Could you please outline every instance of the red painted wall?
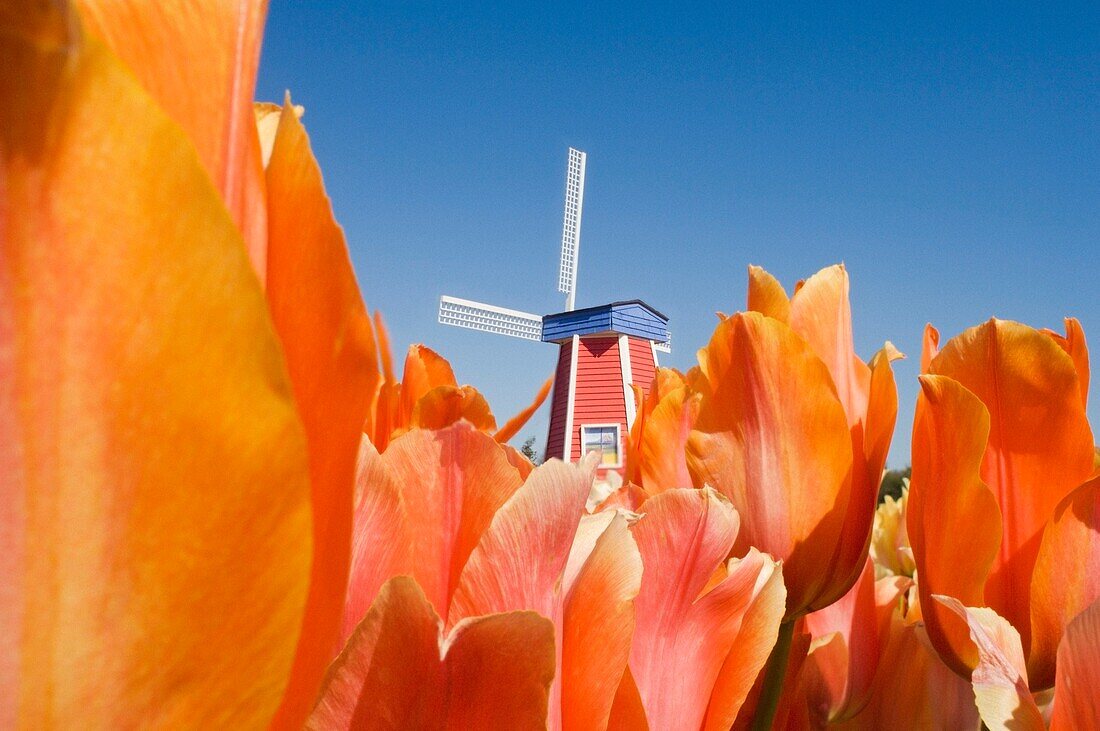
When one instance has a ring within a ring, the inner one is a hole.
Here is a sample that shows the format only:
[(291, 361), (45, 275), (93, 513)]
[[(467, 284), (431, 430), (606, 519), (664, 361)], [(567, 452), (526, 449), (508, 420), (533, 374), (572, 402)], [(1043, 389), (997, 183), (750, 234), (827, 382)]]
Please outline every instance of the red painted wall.
[(572, 344), (570, 340), (560, 346), (558, 362), (556, 370), (554, 386), (551, 402), (551, 412), (545, 457), (549, 458), (556, 457), (561, 459), (564, 443), (565, 425), (567, 413)]
[(652, 345), (649, 341), (636, 338), (628, 338), (630, 355), (632, 382), (642, 388), (644, 394), (648, 394), (655, 374), (655, 368)]
[[(581, 338), (578, 352), (577, 379), (575, 394), (571, 459), (575, 461), (581, 458), (581, 429), (582, 425), (607, 424), (620, 424), (620, 437), (619, 455), (622, 460), (625, 451), (626, 415), (621, 366), (617, 336)], [(599, 469), (601, 474), (607, 470)]]

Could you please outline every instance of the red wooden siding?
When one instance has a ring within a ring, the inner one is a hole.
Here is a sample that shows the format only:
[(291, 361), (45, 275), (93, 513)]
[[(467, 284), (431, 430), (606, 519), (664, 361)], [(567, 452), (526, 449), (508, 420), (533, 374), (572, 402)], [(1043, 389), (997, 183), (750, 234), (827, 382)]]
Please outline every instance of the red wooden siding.
[(562, 458), (563, 454), (565, 427), (568, 405), (572, 344), (571, 340), (561, 344), (556, 372), (552, 398), (550, 419), (546, 450), (546, 458)]
[(581, 427), (585, 425), (606, 424), (620, 424), (619, 457), (623, 458), (625, 450), (626, 415), (621, 366), (617, 336), (607, 337), (582, 337), (578, 351), (577, 373), (572, 438), (571, 459), (575, 461), (581, 458)]
[(643, 394), (648, 394), (655, 374), (655, 367), (651, 342), (640, 338), (628, 337), (631, 368), (632, 383), (641, 387)]

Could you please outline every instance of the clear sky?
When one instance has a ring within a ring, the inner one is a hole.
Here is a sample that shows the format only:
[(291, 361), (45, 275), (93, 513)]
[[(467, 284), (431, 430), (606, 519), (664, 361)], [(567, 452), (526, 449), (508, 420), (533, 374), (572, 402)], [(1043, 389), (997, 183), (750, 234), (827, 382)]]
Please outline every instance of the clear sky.
[[(947, 338), (994, 315), (1060, 329), (1063, 316), (1077, 315), (1100, 354), (1100, 4), (830, 4), (826, 6), (714, 3), (708, 8), (596, 3), (346, 3), (271, 1), (257, 96), (278, 101), (286, 88), (300, 104), (368, 305), (384, 312), (397, 350), (421, 341), (450, 358), (460, 380), (482, 389), (501, 422), (527, 403), (554, 366), (556, 346), (444, 327), (435, 321), (439, 294), (448, 294), (542, 314), (564, 308), (556, 289), (567, 146), (588, 152), (577, 306), (639, 297), (670, 316), (676, 352), (661, 363), (687, 369), (715, 326), (714, 312), (744, 308), (747, 264), (762, 264), (788, 286), (828, 264), (843, 261), (850, 272), (857, 352), (866, 359), (888, 338), (911, 357), (897, 366), (901, 406), (890, 465), (907, 465), (922, 326), (931, 320)], [(522, 436), (545, 439), (546, 407)], [(1095, 385), (1089, 415), (1100, 432)]]

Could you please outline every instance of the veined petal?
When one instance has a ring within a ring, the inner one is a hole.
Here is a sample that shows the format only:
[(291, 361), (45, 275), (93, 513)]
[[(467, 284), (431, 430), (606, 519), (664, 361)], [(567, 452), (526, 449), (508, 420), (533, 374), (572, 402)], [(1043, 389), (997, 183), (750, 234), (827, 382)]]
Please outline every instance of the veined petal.
[(828, 367), (851, 428), (863, 421), (866, 415), (871, 379), (870, 367), (855, 355), (853, 342), (848, 275), (843, 265), (836, 265), (823, 269), (809, 278), (791, 299), (790, 327), (803, 338)]
[(1100, 602), (1094, 602), (1069, 623), (1057, 652), (1057, 677), (1054, 694), (1055, 698), (1050, 731), (1067, 731), (1077, 729), (1100, 728), (1100, 708), (1097, 704), (1097, 699), (1100, 695)]
[[(751, 264), (748, 269), (748, 278), (747, 309), (781, 321), (787, 323), (790, 318), (791, 304), (785, 290), (775, 277), (761, 267)], [(725, 319), (724, 315), (719, 319)]]
[(438, 613), (445, 616), (464, 566), (499, 509), (521, 485), (520, 477), (498, 444), (466, 422), (459, 422), (447, 428), (437, 431), (414, 430), (394, 440), (382, 456), (401, 489), (409, 523), (411, 560), (413, 575)]
[(1087, 406), (1088, 392), (1090, 379), (1089, 356), (1085, 336), (1080, 322), (1075, 318), (1065, 318), (1064, 322), (1066, 331), (1064, 336), (1057, 333), (1052, 330), (1044, 329), (1043, 332), (1050, 336), (1071, 358), (1078, 375), (1081, 397), (1083, 406)]
[(1023, 651), (1019, 633), (1003, 618), (990, 609), (965, 607), (954, 598), (937, 595), (935, 601), (967, 622), (971, 638), (977, 647), (979, 661), (972, 674), (972, 683), (977, 704), (982, 720), (989, 729), (1018, 729), (1022, 731), (1044, 731), (1045, 724), (1028, 688)]
[(432, 429), (441, 429), (464, 419), (481, 431), (492, 432), (496, 430), (496, 421), (485, 398), (475, 389), (469, 385), (459, 387), (443, 385), (431, 389), (416, 402), (409, 421), (409, 428)]
[(0, 498), (0, 727), (264, 727), (276, 711), (291, 668), (308, 588), (311, 557), (310, 500), (306, 443), (275, 332), (238, 231), (185, 134), (151, 99), (120, 61), (98, 40), (83, 35), (73, 9), (65, 3), (14, 2), (0, 14)]
[[(1038, 331), (1018, 323), (993, 319), (950, 340), (931, 363), (930, 372), (951, 377), (980, 399), (990, 413), (989, 439), (980, 473), (1000, 505), (1003, 524), (1003, 540), (986, 584), (984, 602), (977, 603), (993, 608), (1020, 631), (1025, 651), (1030, 647), (1030, 593), (1032, 573), (1043, 529), (1061, 500), (1091, 476), (1095, 443), (1080, 398), (1079, 379), (1072, 359), (1051, 338)], [(964, 602), (969, 599), (944, 591)]]
[[(350, 557), (355, 464), (370, 399), (380, 380), (370, 319), (362, 302), (342, 231), (335, 220), (307, 134), (295, 114), (281, 114), (266, 174), (268, 219), (267, 290), (268, 304), (286, 356), (296, 402), (305, 426), (309, 450), (312, 493), (314, 558), (311, 587), (294, 670), (276, 725), (298, 729), (308, 713), (325, 669), (338, 646)], [(291, 107), (288, 93), (284, 107)]]
[[(567, 566), (563, 583), (565, 599), (562, 658), (559, 675), (562, 683), (561, 716), (563, 729), (606, 728), (618, 687), (628, 662), (635, 623), (634, 600), (638, 593), (643, 571), (640, 555), (623, 514), (609, 512), (582, 518), (569, 558), (569, 566), (578, 566), (573, 576)], [(595, 541), (583, 534), (597, 531)]]
[(398, 576), (385, 584), (372, 608), (330, 668), (316, 707), (306, 727), (310, 729), (477, 728), (536, 728), (544, 723), (547, 707), (547, 689), (554, 673), (553, 629), (549, 621), (531, 612), (514, 612), (470, 619), (458, 625), (445, 641), (441, 635), (441, 621), (414, 580)]
[(827, 589), (825, 569), (842, 536), (849, 501), (851, 472), (855, 469), (851, 438), (844, 413), (825, 365), (793, 331), (779, 321), (754, 313), (740, 313), (721, 322), (705, 352), (707, 381), (696, 426), (688, 441), (688, 464), (696, 485), (711, 485), (729, 497), (741, 516), (741, 530), (733, 553), (743, 555), (752, 545), (782, 561), (789, 618), (806, 610)]
[(963, 620), (931, 600), (933, 594), (948, 594), (969, 605), (981, 605), (984, 600), (983, 588), (1001, 541), (1000, 511), (994, 496), (982, 481), (979, 472), (989, 432), (989, 413), (980, 401), (957, 382), (942, 376), (920, 376), (922, 391), (918, 398), (913, 432), (912, 473), (907, 508), (907, 528), (916, 566), (920, 599), (931, 642), (948, 665), (966, 677), (979, 661)]
[(636, 628), (629, 662), (651, 728), (697, 728), (703, 722), (715, 682), (738, 635), (745, 614), (751, 604), (761, 571), (772, 562), (754, 549), (743, 560), (731, 562), (727, 577), (704, 593), (709, 579), (727, 556), (737, 534), (737, 514), (727, 500), (708, 487), (702, 490), (674, 489), (652, 497), (644, 505), (645, 516), (632, 527), (645, 570), (636, 603)]
[(1067, 624), (1082, 611), (1100, 598), (1100, 478), (1095, 478), (1074, 491), (1058, 506), (1052, 519), (1044, 531), (1031, 582), (1031, 616), (1032, 642), (1028, 658), (1028, 677), (1034, 689), (1050, 688), (1054, 683), (1056, 654)]
[(88, 32), (100, 38), (122, 59), (157, 103), (184, 129), (198, 152), (198, 156), (242, 233), (257, 275), (262, 281), (266, 273), (266, 232), (263, 173), (259, 143), (252, 109), (264, 22), (267, 10), (267, 0), (219, 0), (199, 4), (182, 0), (76, 0)]
[(521, 430), (544, 403), (549, 394), (554, 382), (554, 377), (550, 376), (543, 384), (532, 403), (507, 421), (494, 435), (494, 439), (500, 443), (506, 443), (511, 439)]

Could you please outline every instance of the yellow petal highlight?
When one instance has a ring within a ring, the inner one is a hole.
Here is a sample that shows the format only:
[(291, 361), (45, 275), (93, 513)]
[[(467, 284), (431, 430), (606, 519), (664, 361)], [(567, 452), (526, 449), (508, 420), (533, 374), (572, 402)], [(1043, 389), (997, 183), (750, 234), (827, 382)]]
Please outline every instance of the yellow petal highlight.
[[(786, 323), (790, 320), (791, 303), (784, 289), (775, 277), (761, 267), (751, 264), (748, 269), (748, 280), (747, 309), (781, 321)], [(725, 319), (725, 315), (720, 315), (720, 319)]]
[(238, 232), (184, 132), (159, 109), (119, 60), (94, 38), (84, 37), (68, 5), (9, 2), (0, 20), (0, 395), (0, 558), (4, 598), (0, 605), (0, 725), (27, 727), (262, 727), (278, 707), (295, 652), (312, 562), (307, 448), (274, 329)]

